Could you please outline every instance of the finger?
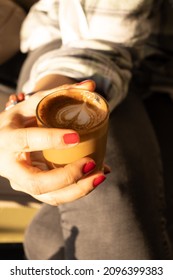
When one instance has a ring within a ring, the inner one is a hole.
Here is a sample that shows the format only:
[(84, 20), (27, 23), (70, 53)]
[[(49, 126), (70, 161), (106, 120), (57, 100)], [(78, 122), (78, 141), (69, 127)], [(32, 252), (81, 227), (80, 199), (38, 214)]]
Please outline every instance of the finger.
[[(13, 164), (13, 169), (9, 175), (10, 176), (9, 180), (19, 186), (18, 191), (23, 191), (31, 195), (38, 195), (54, 191), (65, 187), (72, 184), (88, 174), (95, 168), (95, 164), (91, 165), (91, 161), (93, 163), (95, 162), (89, 158), (84, 158), (71, 164), (66, 165), (64, 168), (59, 168), (51, 170), (46, 170), (42, 171), (35, 167), (24, 164), (19, 163)], [(20, 178), (15, 176), (20, 173)], [(91, 168), (89, 169), (85, 167), (89, 165)], [(20, 179), (20, 184), (18, 183)]]
[(56, 206), (66, 203), (68, 203), (81, 198), (87, 195), (103, 182), (106, 178), (102, 173), (96, 173), (98, 174), (91, 175), (86, 178), (82, 179), (75, 183), (71, 185), (66, 187), (52, 192), (39, 195), (34, 195), (33, 197), (41, 201), (51, 205)]
[(84, 82), (73, 84), (67, 84), (48, 90), (44, 91), (40, 91), (37, 93), (36, 93), (24, 102), (17, 104), (21, 111), (25, 116), (29, 114), (30, 115), (35, 115), (35, 111), (37, 106), (41, 99), (57, 90), (72, 88), (79, 88), (84, 89), (90, 91), (94, 91), (96, 87), (95, 81), (89, 80), (82, 81)]
[[(43, 128), (33, 127), (31, 128), (20, 128), (12, 130), (6, 129), (2, 129), (1, 131), (0, 144), (0, 148), (4, 148), (5, 150), (7, 149), (16, 152), (21, 152), (38, 151), (53, 148), (57, 149), (68, 148), (74, 146), (78, 144), (80, 140), (78, 133), (73, 130), (67, 129), (47, 128)], [(15, 139), (15, 141), (11, 140)]]
[(66, 84), (49, 90), (43, 91), (39, 91), (39, 92), (35, 94), (25, 102), (25, 106), (23, 102), (22, 103), (20, 107), (21, 107), (22, 113), (26, 115), (27, 113), (31, 114), (35, 114), (36, 107), (40, 101), (41, 99), (50, 94), (56, 91), (57, 90), (72, 88), (79, 88), (84, 89), (90, 91), (94, 91), (96, 87), (96, 85), (94, 81), (90, 80), (86, 80), (80, 83), (72, 84)]
[(96, 87), (96, 85), (94, 81), (92, 80), (88, 80), (90, 79), (86, 80), (85, 80), (79, 83), (71, 84), (65, 84), (56, 88), (49, 90), (49, 93), (53, 92), (57, 90), (64, 89), (73, 88), (77, 88), (84, 89), (90, 91), (94, 91)]
[(92, 80), (84, 80), (83, 82), (73, 85), (72, 86), (72, 87), (84, 89), (90, 91), (94, 91), (96, 87), (96, 85), (94, 81)]

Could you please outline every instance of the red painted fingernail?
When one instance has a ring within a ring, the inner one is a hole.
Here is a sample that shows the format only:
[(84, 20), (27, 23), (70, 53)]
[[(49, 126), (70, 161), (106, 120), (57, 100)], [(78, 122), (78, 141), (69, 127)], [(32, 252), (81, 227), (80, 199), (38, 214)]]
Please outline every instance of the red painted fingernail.
[(64, 143), (67, 144), (75, 144), (79, 142), (80, 141), (79, 136), (77, 133), (68, 133), (70, 134), (65, 134), (63, 135)]
[(95, 162), (91, 161), (91, 162), (86, 163), (83, 168), (82, 170), (84, 174), (88, 173), (92, 171), (93, 171), (96, 166)]
[(18, 99), (19, 101), (23, 101), (25, 98), (25, 97), (24, 93), (19, 93), (18, 95)]
[(94, 187), (96, 187), (102, 183), (106, 178), (104, 175), (102, 175), (94, 179), (93, 184)]

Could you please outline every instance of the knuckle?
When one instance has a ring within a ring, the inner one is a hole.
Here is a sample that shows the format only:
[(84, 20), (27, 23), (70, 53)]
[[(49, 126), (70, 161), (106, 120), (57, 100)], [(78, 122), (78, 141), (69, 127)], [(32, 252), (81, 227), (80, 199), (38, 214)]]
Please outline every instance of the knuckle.
[(75, 183), (79, 180), (80, 176), (78, 173), (80, 172), (74, 168), (73, 164), (69, 164), (65, 166), (64, 169), (64, 175), (66, 182), (67, 186), (68, 185)]
[(29, 194), (33, 196), (35, 196), (39, 195), (43, 193), (41, 186), (41, 181), (40, 183), (37, 177), (38, 177), (37, 175), (35, 179), (35, 177), (31, 178), (28, 178), (28, 176), (25, 180), (26, 184), (25, 182), (25, 189), (24, 186), (24, 181), (21, 182), (13, 180), (14, 179), (9, 179), (11, 187), (16, 191), (21, 191)]
[(25, 151), (29, 149), (28, 137), (27, 133), (27, 129), (23, 128), (21, 129), (16, 129), (14, 133), (15, 134), (14, 136), (17, 141), (16, 142), (16, 146), (17, 144), (16, 148), (20, 151), (23, 150)]
[(50, 129), (49, 130), (49, 131), (46, 135), (46, 137), (44, 141), (45, 141), (45, 145), (49, 148), (50, 147), (56, 148), (56, 147), (58, 143), (56, 143), (56, 139), (57, 140), (55, 136), (54, 130)]
[(42, 194), (41, 187), (41, 183), (37, 180), (39, 179), (31, 178), (33, 179), (29, 179), (27, 182), (27, 188), (30, 195), (35, 196), (40, 195)]
[(81, 188), (80, 191), (80, 196), (81, 198), (84, 197), (89, 194), (92, 190), (90, 189), (87, 188), (89, 187), (84, 187), (86, 188)]
[(72, 174), (73, 173), (72, 170), (71, 165), (66, 165), (64, 168), (64, 174), (65, 184), (68, 185), (69, 185), (75, 182), (75, 180)]
[(10, 184), (13, 190), (18, 191), (20, 191), (20, 186), (19, 188), (18, 183), (17, 185), (14, 181), (10, 180)]
[(86, 196), (87, 195), (91, 192), (92, 192), (94, 188), (93, 187), (92, 183), (91, 182), (87, 180), (87, 183), (85, 180), (85, 183), (80, 181), (76, 183), (78, 185), (78, 189), (80, 193), (80, 196), (81, 198)]
[(49, 205), (55, 206), (59, 206), (60, 204), (57, 197), (52, 195), (51, 194), (50, 192), (49, 194), (43, 195), (45, 194), (39, 195), (32, 195), (34, 198), (40, 201)]
[(53, 198), (47, 203), (53, 206), (57, 206), (56, 207), (61, 205), (62, 203), (61, 204), (57, 198)]
[[(50, 129), (46, 129), (42, 135), (42, 137), (38, 137), (37, 140), (38, 141), (37, 144), (39, 144), (43, 147), (45, 148), (43, 149), (55, 148), (59, 148), (59, 144), (61, 144), (60, 138), (59, 137), (56, 130), (56, 133), (55, 130), (48, 128)], [(32, 142), (32, 139), (31, 140)]]

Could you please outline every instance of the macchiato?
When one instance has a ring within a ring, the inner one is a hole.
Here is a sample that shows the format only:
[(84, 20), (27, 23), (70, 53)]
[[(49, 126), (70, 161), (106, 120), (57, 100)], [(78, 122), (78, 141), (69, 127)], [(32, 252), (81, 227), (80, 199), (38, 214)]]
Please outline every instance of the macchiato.
[(38, 105), (36, 112), (38, 124), (40, 126), (58, 128), (72, 129), (78, 132), (80, 136), (80, 143), (76, 146), (65, 149), (52, 149), (44, 150), (43, 154), (48, 163), (51, 168), (61, 166), (70, 163), (83, 157), (88, 156), (94, 159), (97, 165), (97, 169), (101, 169), (103, 162), (106, 146), (109, 114), (107, 102), (102, 97), (96, 93), (80, 89), (70, 88), (72, 89), (63, 89), (50, 94), (42, 99)]

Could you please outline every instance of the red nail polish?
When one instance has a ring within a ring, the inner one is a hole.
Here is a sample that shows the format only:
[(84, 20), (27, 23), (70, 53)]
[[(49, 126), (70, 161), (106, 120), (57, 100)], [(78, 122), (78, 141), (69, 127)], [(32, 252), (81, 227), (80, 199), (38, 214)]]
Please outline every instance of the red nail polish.
[(24, 93), (19, 93), (18, 95), (18, 99), (19, 101), (23, 101), (25, 98), (25, 97)]
[(63, 139), (64, 139), (64, 143), (67, 144), (75, 144), (79, 142), (80, 141), (79, 136), (77, 133), (70, 133), (68, 134), (64, 134)]
[(104, 175), (102, 175), (94, 179), (93, 184), (94, 187), (96, 187), (103, 182), (106, 178)]
[(93, 171), (96, 166), (95, 162), (91, 161), (91, 162), (86, 163), (83, 168), (82, 170), (84, 174), (88, 173), (92, 171)]

